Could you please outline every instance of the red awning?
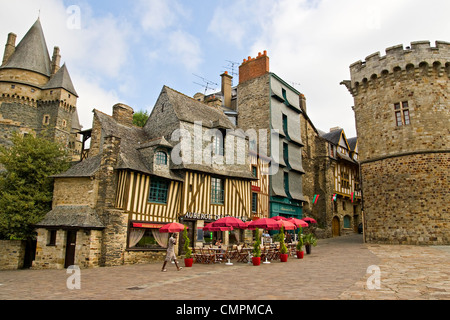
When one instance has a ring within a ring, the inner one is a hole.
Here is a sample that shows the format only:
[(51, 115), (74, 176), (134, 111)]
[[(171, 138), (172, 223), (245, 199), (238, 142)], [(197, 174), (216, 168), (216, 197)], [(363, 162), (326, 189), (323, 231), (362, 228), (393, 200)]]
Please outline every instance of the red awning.
[(133, 223), (133, 228), (137, 228), (154, 229), (159, 229), (163, 227), (163, 225), (162, 224), (148, 223)]

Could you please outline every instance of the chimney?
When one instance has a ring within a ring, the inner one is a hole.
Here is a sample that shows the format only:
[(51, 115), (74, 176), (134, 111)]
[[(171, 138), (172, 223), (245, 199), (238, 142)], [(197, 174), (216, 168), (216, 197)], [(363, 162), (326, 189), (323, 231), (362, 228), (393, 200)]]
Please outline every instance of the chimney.
[(119, 123), (126, 126), (133, 126), (133, 120), (134, 110), (130, 107), (126, 105), (120, 103), (113, 106), (113, 119), (114, 119)]
[(300, 94), (300, 107), (305, 114), (307, 114), (307, 110), (306, 99), (304, 95), (302, 94)]
[(52, 60), (52, 66), (51, 64), (52, 71), (52, 75), (56, 74), (60, 68), (60, 59), (61, 61), (60, 51), (59, 47), (54, 47), (54, 50)]
[(17, 36), (13, 33), (9, 33), (8, 35), (7, 42), (5, 46), (4, 56), (3, 58), (2, 65), (4, 65), (14, 53), (16, 48), (15, 45)]
[(330, 128), (330, 133), (336, 131), (342, 130), (342, 128), (338, 126), (336, 127)]
[(257, 58), (248, 57), (248, 60), (244, 60), (242, 64), (239, 68), (239, 83), (243, 83), (245, 82), (269, 73), (269, 58), (265, 50), (263, 54), (259, 53)]
[(223, 105), (228, 108), (232, 108), (231, 104), (232, 96), (232, 81), (233, 77), (229, 75), (227, 71), (225, 71), (225, 73), (221, 75), (222, 81), (222, 89), (221, 89), (223, 96)]

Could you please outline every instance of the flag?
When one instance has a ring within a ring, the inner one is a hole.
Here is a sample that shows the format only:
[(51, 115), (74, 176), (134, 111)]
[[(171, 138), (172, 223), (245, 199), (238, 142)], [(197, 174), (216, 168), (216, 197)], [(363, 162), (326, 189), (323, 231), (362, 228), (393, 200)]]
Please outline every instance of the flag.
[(355, 195), (353, 191), (351, 194), (351, 202), (353, 203), (355, 199)]
[(318, 201), (318, 199), (320, 195), (315, 195), (313, 200), (313, 204), (316, 205)]
[(337, 194), (334, 194), (332, 199), (335, 203), (337, 200)]

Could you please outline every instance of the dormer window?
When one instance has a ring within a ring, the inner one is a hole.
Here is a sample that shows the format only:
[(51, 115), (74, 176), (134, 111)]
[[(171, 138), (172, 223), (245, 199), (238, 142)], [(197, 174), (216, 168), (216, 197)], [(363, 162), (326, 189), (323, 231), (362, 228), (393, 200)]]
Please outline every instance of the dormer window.
[(166, 152), (162, 151), (158, 151), (156, 154), (156, 164), (158, 165), (162, 165), (166, 166), (168, 163), (168, 157)]

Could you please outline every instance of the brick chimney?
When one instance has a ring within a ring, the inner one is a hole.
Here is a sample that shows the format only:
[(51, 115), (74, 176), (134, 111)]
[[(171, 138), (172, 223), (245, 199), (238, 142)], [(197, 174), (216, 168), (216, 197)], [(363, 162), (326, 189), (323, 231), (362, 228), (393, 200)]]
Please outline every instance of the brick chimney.
[(239, 82), (242, 83), (252, 79), (257, 78), (269, 72), (269, 58), (265, 50), (263, 54), (259, 53), (258, 57), (254, 58), (248, 57), (248, 60), (244, 59), (243, 63), (239, 68)]
[(51, 64), (52, 71), (51, 69), (52, 75), (53, 75), (57, 73), (57, 72), (60, 68), (60, 59), (61, 61), (60, 51), (59, 47), (54, 47), (54, 50), (52, 60), (52, 66)]
[(7, 42), (5, 46), (4, 56), (3, 58), (2, 65), (4, 65), (14, 53), (16, 48), (15, 45), (17, 37), (16, 34), (12, 33), (9, 33), (8, 35)]
[(233, 77), (229, 75), (227, 71), (225, 71), (225, 73), (221, 75), (222, 81), (222, 86), (221, 90), (223, 95), (223, 105), (228, 108), (232, 108), (231, 104), (232, 96), (232, 81)]
[(134, 110), (130, 107), (124, 104), (119, 104), (113, 105), (113, 118), (119, 123), (128, 126), (133, 126), (133, 120)]

